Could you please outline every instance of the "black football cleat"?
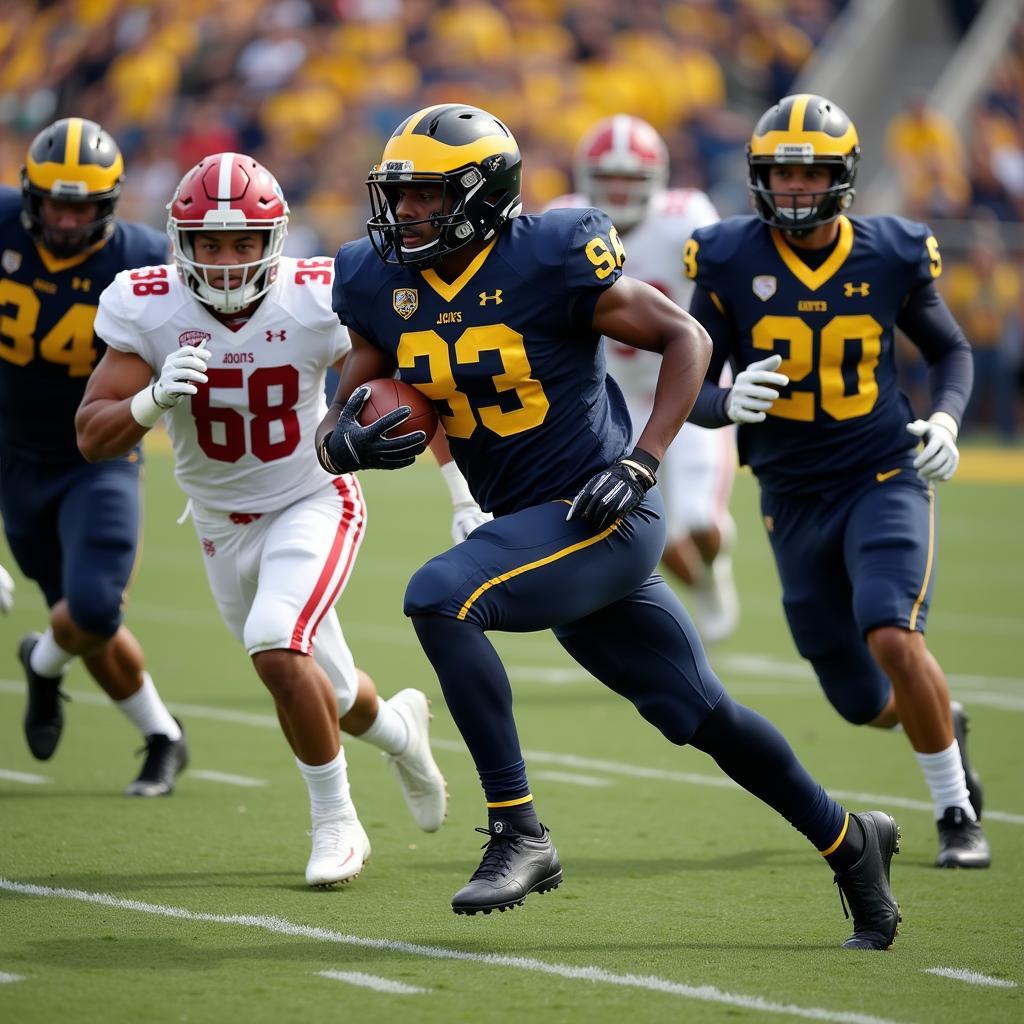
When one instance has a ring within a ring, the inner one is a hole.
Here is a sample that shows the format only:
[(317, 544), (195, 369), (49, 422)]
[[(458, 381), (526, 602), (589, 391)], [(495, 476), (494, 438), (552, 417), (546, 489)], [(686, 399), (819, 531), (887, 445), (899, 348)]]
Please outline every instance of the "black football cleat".
[(146, 757), (139, 775), (125, 790), (125, 794), (129, 796), (154, 797), (171, 795), (174, 790), (176, 778), (185, 768), (188, 762), (188, 752), (183, 729), (180, 740), (171, 740), (167, 735), (155, 734), (147, 736), (145, 747), (139, 749), (146, 751)]
[(527, 895), (533, 892), (543, 893), (556, 888), (562, 883), (563, 875), (557, 852), (545, 827), (540, 838), (517, 833), (504, 823), (496, 820), (490, 829), (477, 828), (476, 832), (489, 836), (481, 863), (467, 884), (452, 897), (452, 910), (457, 914), (473, 915), (479, 912), (489, 914), (494, 910), (504, 911), (523, 904)]
[(982, 816), (983, 800), (983, 788), (979, 775), (971, 769), (968, 759), (966, 745), (966, 737), (970, 719), (962, 705), (956, 701), (950, 701), (955, 738), (958, 744), (970, 802), (976, 817), (980, 821)]
[(969, 819), (962, 807), (951, 807), (946, 809), (942, 817), (937, 823), (939, 838), (939, 851), (935, 865), (944, 868), (988, 868), (991, 862), (990, 848), (980, 824)]
[(839, 888), (844, 911), (849, 918), (852, 912), (854, 932), (843, 944), (843, 949), (882, 950), (889, 949), (894, 942), (902, 916), (890, 888), (890, 866), (893, 855), (899, 853), (900, 831), (894, 820), (884, 812), (872, 811), (850, 815), (862, 825), (865, 841), (865, 848), (859, 860), (847, 870), (835, 874), (834, 880)]
[(19, 645), (18, 656), (23, 666), (27, 683), (28, 700), (23, 720), (24, 733), (31, 753), (37, 760), (47, 760), (51, 758), (61, 738), (64, 722), (62, 702), (70, 699), (60, 688), (61, 677), (50, 678), (40, 675), (32, 669), (30, 661), (31, 652), (40, 638), (40, 634), (32, 632), (25, 636)]

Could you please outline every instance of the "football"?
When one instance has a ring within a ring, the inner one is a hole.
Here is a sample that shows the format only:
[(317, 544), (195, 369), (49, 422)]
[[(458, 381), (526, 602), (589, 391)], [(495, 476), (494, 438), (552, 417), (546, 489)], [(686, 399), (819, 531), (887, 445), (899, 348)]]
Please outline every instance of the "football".
[(389, 432), (387, 436), (400, 436), (423, 429), (429, 444), (438, 426), (438, 417), (432, 402), (413, 386), (392, 378), (381, 378), (368, 381), (365, 386), (369, 387), (370, 393), (358, 417), (360, 424), (367, 425), (401, 406), (409, 406), (411, 411), (410, 417)]

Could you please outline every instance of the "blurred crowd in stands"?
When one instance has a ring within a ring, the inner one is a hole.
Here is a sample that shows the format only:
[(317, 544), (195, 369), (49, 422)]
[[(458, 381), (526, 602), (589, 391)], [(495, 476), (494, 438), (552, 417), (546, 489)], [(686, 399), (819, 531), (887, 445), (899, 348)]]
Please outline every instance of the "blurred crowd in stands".
[[(379, 0), (0, 0), (0, 183), (16, 184), (27, 144), (38, 130), (57, 117), (75, 114), (97, 120), (118, 139), (128, 165), (121, 215), (162, 226), (165, 206), (181, 174), (206, 153), (233, 149), (253, 154), (277, 175), (294, 210), (289, 252), (329, 251), (362, 232), (366, 214), (364, 180), (393, 125), (419, 106), (451, 100), (475, 103), (503, 117), (513, 128), (526, 160), (524, 205), (530, 211), (571, 187), (571, 153), (576, 140), (594, 120), (625, 110), (651, 121), (670, 145), (673, 183), (709, 190), (724, 214), (747, 211), (743, 148), (758, 113), (788, 91), (849, 0)], [(982, 397), (973, 412), (1012, 437), (1024, 289), (1024, 262), (1006, 258), (991, 222), (1024, 221), (1024, 20), (972, 119), (971, 137), (964, 140), (921, 98), (890, 124), (887, 156), (900, 169), (908, 215), (929, 220), (946, 217), (978, 220), (970, 252), (945, 275), (947, 294), (976, 347), (993, 352), (991, 376), (978, 365)], [(974, 0), (949, 0), (948, 8), (964, 32), (978, 5)]]

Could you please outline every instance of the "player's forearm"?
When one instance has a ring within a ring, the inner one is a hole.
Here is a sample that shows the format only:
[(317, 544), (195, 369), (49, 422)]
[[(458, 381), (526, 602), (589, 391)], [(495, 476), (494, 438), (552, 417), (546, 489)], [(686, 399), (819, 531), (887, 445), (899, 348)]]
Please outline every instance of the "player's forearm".
[(75, 421), (78, 447), (85, 459), (91, 463), (124, 456), (135, 447), (150, 428), (137, 422), (131, 413), (131, 399), (95, 399), (86, 402), (79, 408)]
[(732, 425), (733, 422), (727, 414), (727, 401), (730, 389), (718, 385), (706, 380), (703, 384), (691, 410), (688, 421), (698, 426), (706, 428), (716, 428)]
[(932, 412), (943, 412), (951, 416), (956, 424), (960, 425), (973, 385), (973, 357), (968, 340), (935, 286), (932, 284), (913, 292), (896, 323), (921, 351), (929, 367), (929, 380), (932, 399)]
[(681, 330), (670, 337), (664, 346), (651, 416), (637, 441), (637, 446), (660, 460), (690, 413), (706, 373), (712, 350), (711, 339), (698, 322), (688, 318)]

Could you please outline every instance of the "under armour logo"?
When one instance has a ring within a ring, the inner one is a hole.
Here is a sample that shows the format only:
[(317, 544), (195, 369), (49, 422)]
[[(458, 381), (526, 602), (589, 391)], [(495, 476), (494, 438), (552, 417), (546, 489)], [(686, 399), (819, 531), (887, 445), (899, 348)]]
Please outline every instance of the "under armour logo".
[(72, 278), (71, 286), (75, 290), (79, 290), (87, 292), (91, 290), (91, 279), (85, 278), (80, 278), (76, 276)]
[(493, 295), (489, 295), (485, 292), (479, 293), (480, 303), (481, 306), (485, 306), (489, 301), (492, 301), (499, 305), (503, 302), (501, 289), (497, 289)]
[(274, 331), (268, 329), (265, 331), (266, 337), (266, 341), (269, 343), (275, 340), (283, 342), (286, 340), (286, 330)]
[(856, 285), (851, 282), (844, 282), (844, 293), (847, 298), (856, 295), (863, 297), (869, 296), (870, 285), (867, 281)]

